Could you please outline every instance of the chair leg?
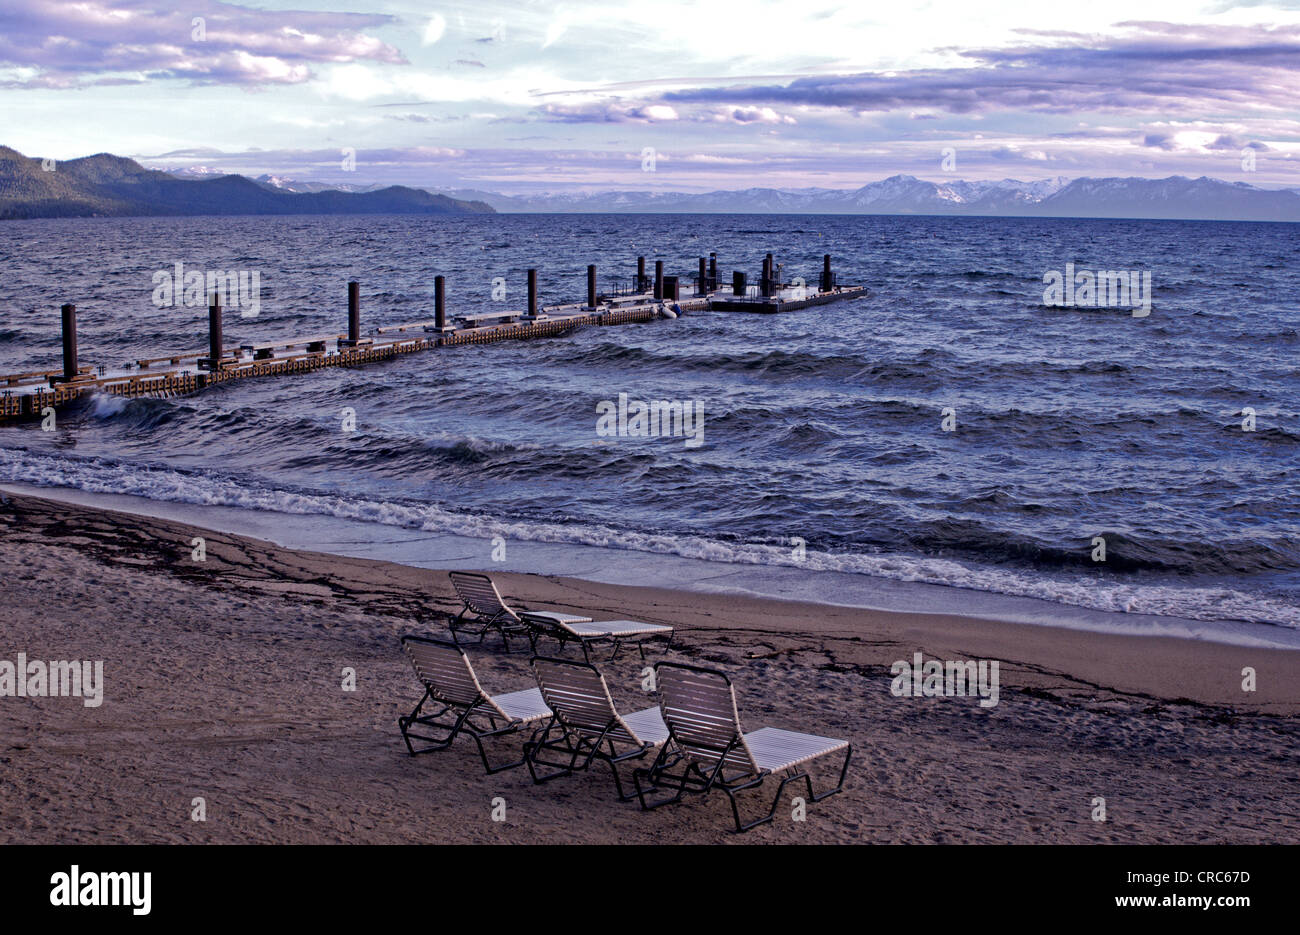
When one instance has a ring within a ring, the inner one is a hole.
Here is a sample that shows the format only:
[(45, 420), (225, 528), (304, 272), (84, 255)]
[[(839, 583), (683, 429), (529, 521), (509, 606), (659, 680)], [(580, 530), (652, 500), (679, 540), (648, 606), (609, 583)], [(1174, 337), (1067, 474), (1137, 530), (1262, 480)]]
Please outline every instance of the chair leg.
[[(647, 802), (646, 794), (650, 792), (657, 792), (660, 788), (657, 779), (667, 767), (668, 744), (664, 744), (659, 753), (648, 768), (634, 768), (633, 773), (633, 783), (640, 806), (643, 811), (648, 811), (669, 804), (680, 801), (683, 794), (684, 784), (679, 785), (675, 796), (656, 802)], [(646, 788), (642, 787), (642, 779), (646, 780)]]
[[(644, 748), (634, 753), (616, 757), (613, 752), (612, 742), (610, 746), (611, 756), (605, 759), (610, 769), (615, 784), (618, 801), (623, 802), (628, 802), (642, 797), (639, 790), (635, 788), (631, 791), (625, 791), (625, 785), (617, 764), (628, 759), (642, 759), (649, 752), (650, 748)], [(635, 773), (637, 768), (633, 766), (633, 782), (635, 783)], [(651, 804), (651, 808), (657, 806)]]
[[(414, 756), (425, 753), (438, 751), (449, 747), (465, 726), (470, 711), (466, 710), (459, 715), (452, 726), (434, 724), (432, 719), (439, 717), (450, 709), (445, 707), (436, 714), (420, 718), (419, 712), (428, 697), (427, 693), (412, 714), (404, 718), (399, 718), (399, 726), (410, 755)], [(411, 733), (411, 727), (414, 723), (430, 727), (442, 727), (448, 730), (446, 736), (441, 738)], [(412, 738), (426, 742), (426, 746), (417, 750), (412, 743)]]
[(852, 744), (847, 747), (844, 760), (841, 769), (837, 785), (834, 787), (825, 791), (818, 795), (813, 795), (810, 779), (808, 784), (809, 796), (809, 802), (818, 802), (842, 791), (852, 755)]
[(490, 775), (525, 765), (527, 757), (523, 756), (518, 760), (495, 766), (491, 766), (483, 741), (483, 737), (491, 737), (514, 733), (517, 728), (503, 728), (499, 730), (483, 733), (475, 731), (471, 733), (477, 745), (481, 760), (486, 774)]
[(810, 774), (806, 771), (801, 771), (783, 778), (766, 816), (745, 824), (741, 822), (734, 793), (747, 787), (742, 786), (731, 789), (723, 787), (730, 797), (737, 832), (742, 833), (760, 825), (773, 821), (785, 789), (790, 783), (802, 780), (807, 791), (807, 802), (812, 803), (821, 801), (842, 791), (852, 753), (852, 748), (849, 744), (842, 764), (837, 785), (815, 795)]
[[(534, 733), (532, 738), (524, 747), (524, 757), (531, 777), (534, 783), (539, 785), (562, 776), (572, 775), (576, 768), (577, 761), (581, 751), (573, 742), (567, 731), (563, 731), (562, 738), (565, 748), (564, 752), (569, 754), (569, 764), (549, 762), (541, 759), (542, 750), (554, 749), (548, 746), (548, 737), (552, 725), (548, 725), (546, 729)], [(540, 775), (537, 769), (539, 765), (552, 767), (555, 771)]]

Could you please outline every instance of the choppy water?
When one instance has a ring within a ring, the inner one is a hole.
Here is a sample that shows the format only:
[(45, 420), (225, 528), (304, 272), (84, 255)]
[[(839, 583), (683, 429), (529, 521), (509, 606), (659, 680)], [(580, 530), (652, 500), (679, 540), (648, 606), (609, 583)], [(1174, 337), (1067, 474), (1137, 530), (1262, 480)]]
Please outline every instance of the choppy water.
[[(721, 276), (742, 267), (756, 280), (761, 254), (772, 250), (790, 275), (815, 279), (822, 253), (831, 252), (842, 281), (869, 284), (870, 298), (779, 316), (704, 313), (650, 324), (588, 329), (566, 337), (433, 352), (371, 367), (233, 384), (181, 400), (96, 400), (64, 415), (55, 434), (31, 426), (0, 428), (0, 479), (263, 510), (326, 514), (449, 533), (589, 544), (726, 561), (795, 564), (792, 536), (806, 541), (806, 567), (1020, 594), (1101, 609), (1300, 626), (1300, 507), (1297, 496), (1300, 246), (1290, 225), (1037, 219), (584, 215), (427, 219), (404, 217), (118, 219), (6, 222), (0, 228), (0, 372), (59, 366), (58, 304), (78, 304), (82, 361), (112, 363), (205, 345), (206, 310), (154, 308), (152, 274), (180, 261), (192, 268), (260, 270), (263, 302), (256, 320), (227, 316), (227, 344), (342, 328), (346, 279), (361, 280), (366, 326), (429, 317), (433, 275), (446, 274), (453, 311), (493, 309), (493, 278), (505, 277), (510, 307), (523, 305), (524, 269), (538, 264), (543, 302), (581, 297), (588, 261), (605, 277), (628, 277), (640, 253), (689, 278), (699, 255), (717, 250)], [(1127, 310), (1044, 307), (1042, 274), (1072, 261), (1080, 269), (1151, 270), (1155, 293), (1151, 316), (1134, 319)], [(688, 449), (680, 438), (598, 438), (595, 406), (623, 392), (635, 399), (699, 400), (705, 409), (704, 445)], [(343, 408), (356, 410), (357, 432), (340, 431)], [(1107, 562), (1092, 561), (1094, 536), (1106, 538)], [(941, 410), (955, 409), (957, 431), (941, 431)], [(1256, 411), (1256, 431), (1242, 431), (1242, 407)]]

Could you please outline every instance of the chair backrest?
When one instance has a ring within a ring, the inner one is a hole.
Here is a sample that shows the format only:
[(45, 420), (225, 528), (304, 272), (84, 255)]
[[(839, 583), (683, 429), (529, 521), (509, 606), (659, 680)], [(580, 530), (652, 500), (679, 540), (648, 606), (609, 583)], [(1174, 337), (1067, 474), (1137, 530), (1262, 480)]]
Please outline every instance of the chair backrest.
[(455, 642), (409, 635), (402, 638), (402, 645), (418, 677), (434, 698), (446, 704), (467, 707), (477, 702), (496, 708), (490, 697), (484, 692), (464, 651)]
[(495, 618), (503, 614), (514, 620), (518, 619), (517, 614), (506, 605), (490, 576), (478, 573), (451, 571), (449, 577), (459, 597), (468, 609), (480, 616)]
[(744, 739), (739, 720), (733, 688), (727, 676), (719, 671), (673, 663), (660, 663), (655, 666), (656, 686), (659, 692), (661, 712), (672, 739), (684, 755), (695, 762), (708, 774), (721, 763), (725, 770), (740, 770), (746, 775), (758, 774), (759, 769)]
[(554, 619), (544, 614), (539, 614), (521, 611), (518, 616), (523, 623), (539, 635), (559, 639), (565, 639), (571, 636)]
[(644, 743), (623, 720), (616, 709), (604, 677), (595, 667), (588, 664), (546, 657), (535, 657), (532, 661), (533, 671), (544, 700), (565, 728), (592, 736), (599, 736), (603, 733), (606, 738), (638, 744)]

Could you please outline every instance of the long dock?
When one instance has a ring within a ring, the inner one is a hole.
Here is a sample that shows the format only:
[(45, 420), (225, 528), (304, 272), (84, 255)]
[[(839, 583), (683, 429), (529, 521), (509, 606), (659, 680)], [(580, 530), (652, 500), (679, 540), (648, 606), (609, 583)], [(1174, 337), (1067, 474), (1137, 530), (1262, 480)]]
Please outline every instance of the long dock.
[(41, 418), (89, 393), (101, 393), (128, 398), (181, 396), (234, 380), (305, 373), (327, 367), (358, 366), (430, 349), (562, 335), (578, 328), (644, 322), (700, 311), (787, 311), (865, 295), (865, 287), (837, 285), (827, 255), (818, 287), (782, 282), (767, 254), (759, 287), (749, 287), (744, 272), (735, 272), (729, 291), (718, 289), (716, 253), (707, 262), (701, 257), (693, 295), (683, 296), (680, 277), (664, 275), (662, 261), (656, 262), (653, 281), (646, 273), (645, 257), (638, 258), (638, 272), (631, 284), (598, 293), (595, 265), (587, 266), (587, 301), (544, 307), (538, 303), (536, 269), (528, 270), (527, 310), (468, 313), (447, 318), (444, 276), (435, 277), (434, 318), (379, 327), (369, 336), (361, 334), (359, 283), (348, 282), (348, 332), (315, 335), (282, 342), (229, 346), (223, 341), (221, 296), (214, 293), (209, 302), (209, 346), (206, 352), (187, 352), (140, 359), (117, 368), (81, 366), (78, 357), (75, 305), (62, 306), (63, 369), (0, 375), (0, 422)]

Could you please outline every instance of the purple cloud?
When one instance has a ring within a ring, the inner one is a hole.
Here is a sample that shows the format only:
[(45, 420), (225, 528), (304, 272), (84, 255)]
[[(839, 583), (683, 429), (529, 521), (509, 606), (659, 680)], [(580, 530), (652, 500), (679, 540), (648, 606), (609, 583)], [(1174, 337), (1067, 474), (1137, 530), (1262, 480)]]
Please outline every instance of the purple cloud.
[(1057, 32), (1050, 34), (1051, 43), (1010, 48), (963, 51), (959, 54), (979, 63), (978, 67), (802, 77), (783, 85), (733, 85), (664, 92), (658, 99), (675, 105), (710, 104), (824, 107), (861, 113), (921, 109), (966, 114), (1013, 110), (1064, 114), (1094, 111), (1203, 115), (1209, 112), (1248, 109), (1291, 110), (1300, 86), (1300, 27), (1240, 27), (1184, 26), (1162, 23), (1122, 23), (1130, 35), (1105, 39)]
[(647, 123), (678, 120), (678, 115), (675, 109), (667, 105), (651, 103), (627, 103), (619, 99), (611, 99), (589, 103), (569, 105), (559, 104), (547, 104), (537, 110), (536, 114), (545, 120), (564, 123)]
[(1205, 148), (1210, 150), (1239, 152), (1245, 149), (1253, 149), (1259, 152), (1274, 152), (1273, 148), (1260, 141), (1250, 141), (1234, 135), (1226, 134), (1221, 134), (1213, 142), (1206, 144)]
[(311, 79), (313, 63), (367, 60), (404, 64), (406, 60), (397, 49), (365, 34), (362, 30), (392, 21), (390, 16), (348, 13), (262, 10), (217, 0), (191, 0), (183, 11), (165, 8), (156, 0), (7, 0), (0, 10), (0, 63), (21, 70), (0, 84), (10, 87), (72, 88), (93, 84), (128, 83), (151, 79), (185, 79), (198, 84), (230, 84), (250, 86), (299, 83)]

